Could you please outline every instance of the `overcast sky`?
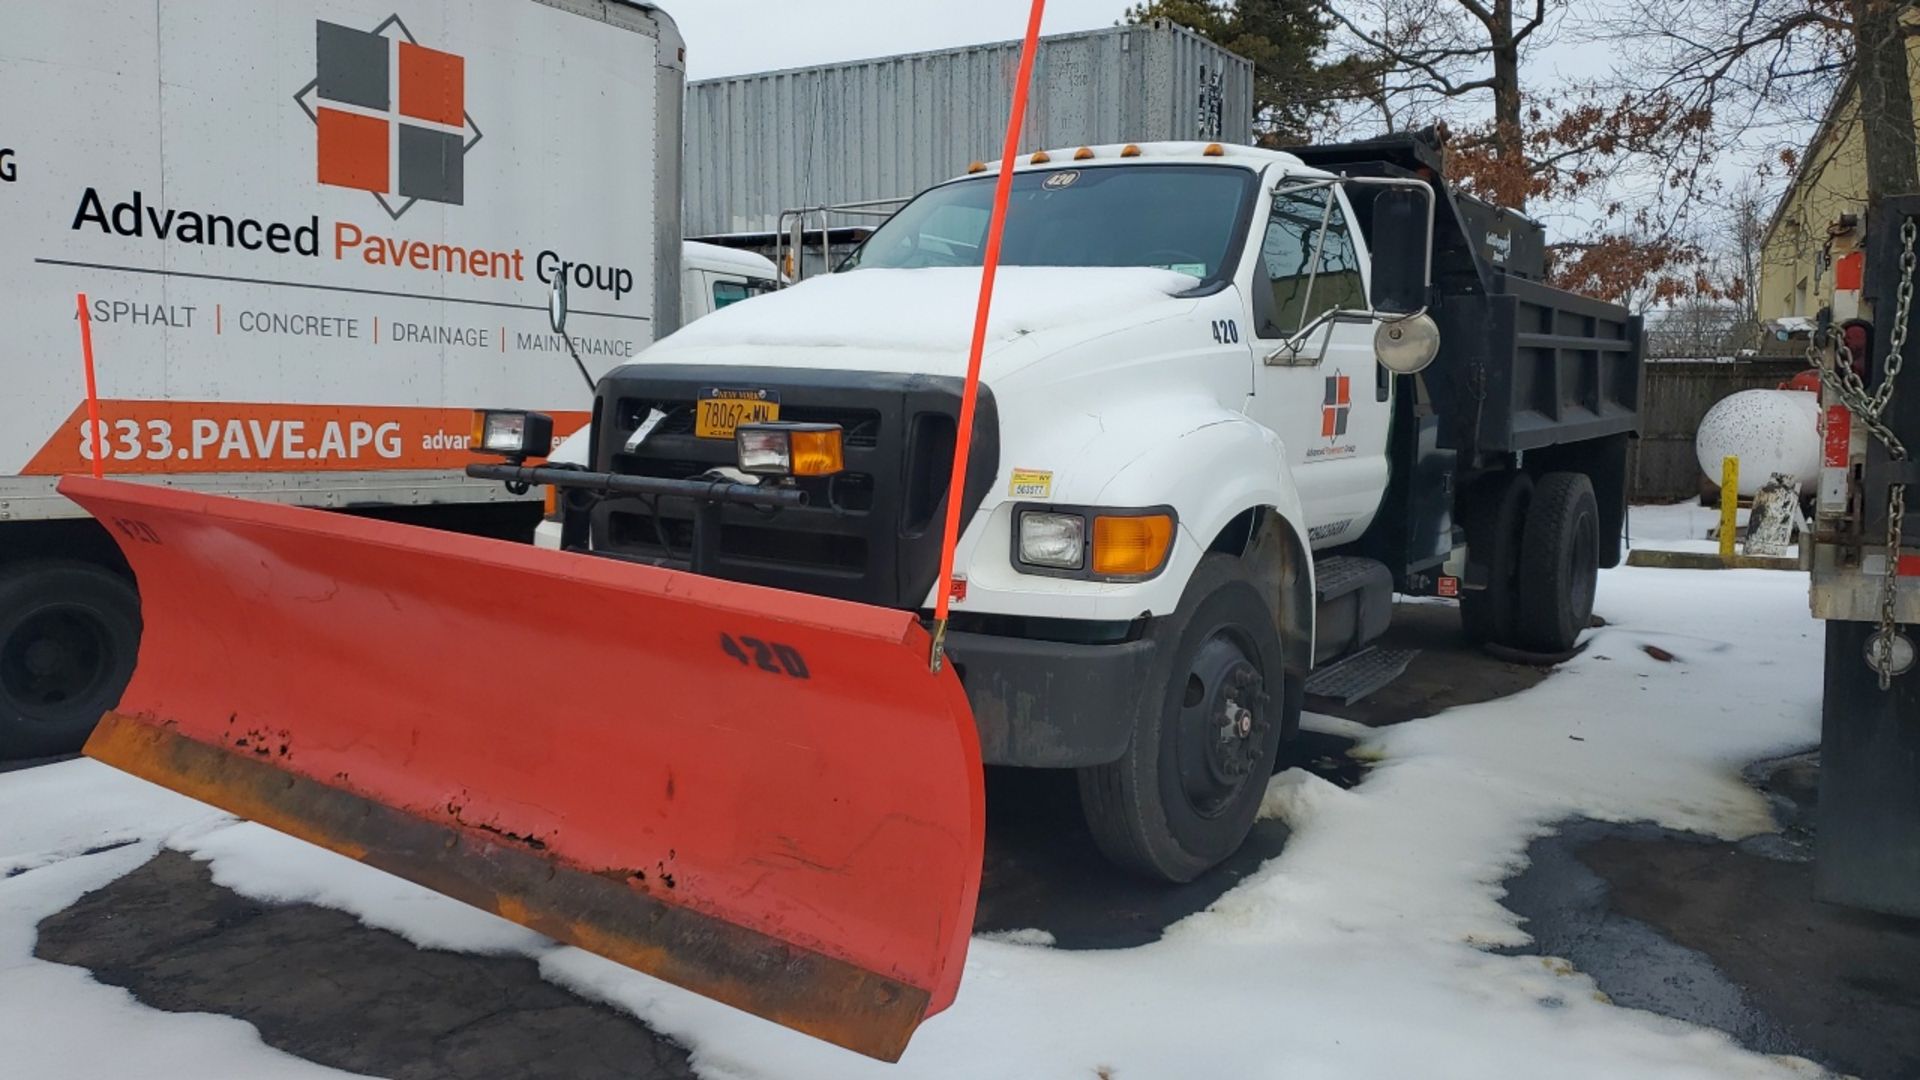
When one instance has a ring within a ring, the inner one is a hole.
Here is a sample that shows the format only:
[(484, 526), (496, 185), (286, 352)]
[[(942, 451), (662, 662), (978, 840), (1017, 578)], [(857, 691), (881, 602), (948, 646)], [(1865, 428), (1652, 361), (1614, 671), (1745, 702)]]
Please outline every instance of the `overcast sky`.
[[(689, 78), (699, 79), (1015, 39), (1023, 36), (1030, 0), (686, 0), (663, 0), (662, 5), (673, 16), (687, 41)], [(1048, 0), (1042, 33), (1055, 34), (1114, 25), (1128, 6), (1126, 0)]]

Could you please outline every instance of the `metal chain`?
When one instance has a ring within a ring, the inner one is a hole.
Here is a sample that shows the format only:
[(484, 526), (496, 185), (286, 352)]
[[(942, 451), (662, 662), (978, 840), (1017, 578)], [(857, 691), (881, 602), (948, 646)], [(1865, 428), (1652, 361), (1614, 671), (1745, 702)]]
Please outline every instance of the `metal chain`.
[[(1902, 368), (1915, 287), (1916, 239), (1920, 229), (1911, 217), (1902, 223), (1901, 277), (1897, 291), (1895, 319), (1890, 332), (1890, 347), (1881, 384), (1870, 392), (1854, 367), (1852, 354), (1839, 330), (1829, 326), (1826, 337), (1837, 353), (1834, 365), (1822, 364), (1820, 334), (1813, 335), (1808, 346), (1808, 360), (1818, 370), (1825, 385), (1843, 402), (1851, 414), (1885, 445), (1890, 459), (1897, 462), (1907, 460), (1906, 446), (1881, 417), (1893, 398), (1896, 380)], [(1879, 688), (1884, 692), (1891, 687), (1894, 642), (1897, 631), (1896, 610), (1900, 553), (1904, 535), (1905, 483), (1890, 483), (1886, 561), (1882, 582), (1879, 632), (1872, 643)]]

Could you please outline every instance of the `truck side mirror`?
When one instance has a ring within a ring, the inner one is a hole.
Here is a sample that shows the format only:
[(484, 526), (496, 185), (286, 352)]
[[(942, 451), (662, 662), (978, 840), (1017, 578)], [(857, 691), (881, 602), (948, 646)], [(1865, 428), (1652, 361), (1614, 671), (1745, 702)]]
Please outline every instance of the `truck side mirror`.
[(550, 288), (548, 309), (550, 325), (553, 333), (564, 334), (568, 311), (568, 303), (566, 277), (565, 273), (556, 273)]
[(1373, 197), (1371, 238), (1372, 272), (1369, 303), (1376, 312), (1394, 315), (1407, 315), (1425, 310), (1428, 301), (1431, 224), (1431, 195), (1412, 188), (1392, 187), (1381, 190)]

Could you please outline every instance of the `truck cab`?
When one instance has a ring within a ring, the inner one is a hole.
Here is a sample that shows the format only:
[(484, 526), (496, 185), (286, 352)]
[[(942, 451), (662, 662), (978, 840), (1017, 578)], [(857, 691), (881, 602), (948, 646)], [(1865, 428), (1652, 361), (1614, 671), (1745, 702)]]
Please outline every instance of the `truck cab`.
[[(1625, 450), (1637, 403), (1638, 325), (1620, 309), (1563, 293), (1488, 262), (1440, 173), (1435, 139), (1407, 137), (1292, 153), (1194, 142), (1042, 150), (1016, 162), (964, 490), (947, 490), (995, 170), (986, 164), (922, 194), (885, 223), (834, 273), (689, 325), (599, 381), (590, 432), (560, 469), (538, 470), (558, 486), (563, 548), (923, 613), (945, 589), (953, 600), (945, 651), (968, 692), (987, 764), (1076, 769), (1086, 817), (1103, 852), (1124, 867), (1186, 881), (1232, 853), (1247, 833), (1282, 742), (1298, 728), (1306, 676), (1383, 633), (1395, 592), (1460, 596), (1470, 634), (1539, 651), (1564, 651), (1590, 618), (1595, 570), (1618, 561)], [(947, 499), (962, 499), (963, 525), (950, 581), (937, 580)], [(795, 447), (831, 433), (833, 465), (808, 476)], [(793, 502), (766, 506), (769, 489), (789, 491)]]
[(754, 253), (689, 239), (682, 244), (681, 275), (682, 326), (737, 302), (774, 291), (780, 287), (779, 273), (773, 261)]

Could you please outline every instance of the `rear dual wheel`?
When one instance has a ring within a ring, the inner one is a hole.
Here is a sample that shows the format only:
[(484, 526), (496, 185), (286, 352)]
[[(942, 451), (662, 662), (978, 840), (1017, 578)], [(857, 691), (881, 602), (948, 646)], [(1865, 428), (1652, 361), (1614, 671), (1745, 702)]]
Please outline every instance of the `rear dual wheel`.
[(1160, 628), (1166, 646), (1156, 657), (1154, 686), (1165, 687), (1162, 699), (1143, 709), (1127, 752), (1116, 762), (1078, 770), (1083, 811), (1098, 847), (1109, 860), (1138, 873), (1175, 882), (1188, 882), (1232, 854), (1245, 840), (1261, 803), (1288, 720), (1282, 652), (1271, 608), (1245, 565), (1237, 558), (1216, 554), (1205, 557), (1189, 582), (1177, 610)]
[(1599, 540), (1597, 504), (1589, 477), (1577, 472), (1550, 472), (1537, 480), (1518, 472), (1483, 478), (1461, 501), (1461, 515), (1469, 547), (1469, 560), (1484, 572), (1483, 587), (1464, 590), (1460, 601), (1463, 629), (1472, 640), (1547, 654), (1561, 654), (1574, 647), (1580, 632), (1590, 624), (1597, 584)]

